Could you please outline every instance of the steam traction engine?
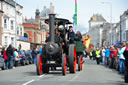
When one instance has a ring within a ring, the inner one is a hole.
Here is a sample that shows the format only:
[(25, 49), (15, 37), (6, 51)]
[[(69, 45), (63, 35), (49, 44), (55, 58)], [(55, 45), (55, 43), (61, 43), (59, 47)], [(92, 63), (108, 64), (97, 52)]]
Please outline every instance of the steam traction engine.
[[(67, 71), (67, 65), (69, 68), (70, 73), (75, 73), (76, 71), (76, 65), (77, 59), (76, 48), (75, 44), (68, 44), (66, 38), (67, 33), (66, 30), (65, 25), (68, 24), (72, 24), (68, 21), (70, 20), (59, 18), (55, 18), (55, 14), (50, 14), (49, 17), (50, 18), (44, 21), (47, 23), (49, 23), (50, 33), (49, 37), (49, 41), (43, 46), (42, 50), (42, 54), (37, 55), (37, 63), (36, 67), (37, 71), (37, 75), (40, 75), (44, 73), (48, 73), (49, 71), (50, 66), (51, 68), (62, 67), (62, 74), (65, 75)], [(55, 41), (56, 37), (55, 36), (55, 25), (59, 25), (57, 26), (63, 25), (64, 29), (59, 33), (61, 33), (60, 36), (63, 40), (63, 44)]]

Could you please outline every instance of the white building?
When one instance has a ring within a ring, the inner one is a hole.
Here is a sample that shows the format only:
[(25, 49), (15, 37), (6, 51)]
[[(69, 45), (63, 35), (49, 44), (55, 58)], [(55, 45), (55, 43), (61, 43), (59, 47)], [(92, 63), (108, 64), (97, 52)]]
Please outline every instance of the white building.
[(128, 10), (127, 10), (122, 14), (124, 15), (120, 16), (121, 30), (121, 41), (128, 41)]
[(120, 23), (116, 23), (116, 25), (115, 23), (112, 29), (112, 44), (114, 44), (120, 42)]
[[(24, 32), (22, 24), (22, 9), (23, 7), (21, 5), (17, 4), (12, 0), (5, 0), (2, 5), (3, 6), (3, 10), (4, 12), (2, 18), (2, 25), (3, 29), (2, 36), (2, 45), (6, 47), (10, 44), (13, 44), (11, 45), (16, 46), (16, 42), (17, 38), (16, 36), (18, 35), (23, 36), (23, 32)], [(15, 6), (16, 4), (16, 8), (15, 10)]]
[(107, 22), (106, 21), (103, 17), (102, 15), (98, 14), (94, 14), (89, 21), (89, 32), (86, 34), (89, 34), (91, 36), (91, 40), (90, 43), (94, 45), (96, 47), (101, 47), (102, 45), (102, 34), (103, 28), (103, 24)]

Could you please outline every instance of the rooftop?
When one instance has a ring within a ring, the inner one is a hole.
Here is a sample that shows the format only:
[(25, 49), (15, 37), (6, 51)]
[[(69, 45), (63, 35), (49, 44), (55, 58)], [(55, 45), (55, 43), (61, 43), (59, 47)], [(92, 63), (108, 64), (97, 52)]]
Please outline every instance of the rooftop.
[(106, 21), (102, 15), (100, 14), (95, 14), (90, 18), (89, 22), (93, 21), (96, 22), (106, 22)]
[[(14, 7), (15, 7), (15, 1), (13, 0), (5, 0), (3, 1), (10, 5)], [(22, 8), (24, 7), (19, 4), (17, 2), (16, 5), (18, 5)]]
[(29, 24), (33, 24), (37, 25), (38, 23), (38, 21), (37, 20), (32, 18), (30, 19), (25, 18), (24, 20), (23, 18), (23, 23)]

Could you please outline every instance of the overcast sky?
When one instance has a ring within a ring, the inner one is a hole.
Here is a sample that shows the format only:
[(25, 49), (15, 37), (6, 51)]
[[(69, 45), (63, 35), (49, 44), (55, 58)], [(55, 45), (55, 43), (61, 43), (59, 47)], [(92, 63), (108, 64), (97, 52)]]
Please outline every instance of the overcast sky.
[[(86, 31), (86, 28), (87, 30), (89, 26), (88, 22), (90, 18), (92, 15), (97, 13), (102, 14), (105, 19), (109, 22), (110, 20), (110, 4), (104, 4), (101, 2), (110, 2), (112, 5), (112, 12), (113, 22), (118, 22), (119, 20), (119, 16), (125, 11), (128, 9), (128, 0), (77, 0), (78, 4), (77, 3), (78, 7), (78, 24), (84, 29), (79, 29), (85, 31)], [(16, 0), (18, 3), (24, 7), (23, 10), (23, 14), (24, 18), (26, 15), (28, 18), (36, 16), (35, 15), (35, 11), (37, 8), (41, 11), (42, 10), (44, 6), (49, 7), (50, 2), (52, 2), (55, 7), (55, 13), (59, 14), (59, 17), (63, 17), (69, 19), (70, 21), (74, 21), (73, 20), (72, 18), (75, 11), (75, 0)]]

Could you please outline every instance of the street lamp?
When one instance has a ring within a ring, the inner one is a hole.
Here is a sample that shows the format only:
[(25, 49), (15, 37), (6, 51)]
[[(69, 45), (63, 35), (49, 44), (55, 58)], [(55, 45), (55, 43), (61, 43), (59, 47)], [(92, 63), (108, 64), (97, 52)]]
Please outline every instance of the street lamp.
[(111, 38), (111, 45), (112, 43), (112, 3), (110, 2), (102, 2), (102, 4), (109, 4), (110, 6), (110, 20), (111, 28), (110, 26), (111, 30), (110, 28)]
[(15, 1), (15, 48), (17, 48), (17, 14), (16, 7), (17, 5), (16, 0)]

